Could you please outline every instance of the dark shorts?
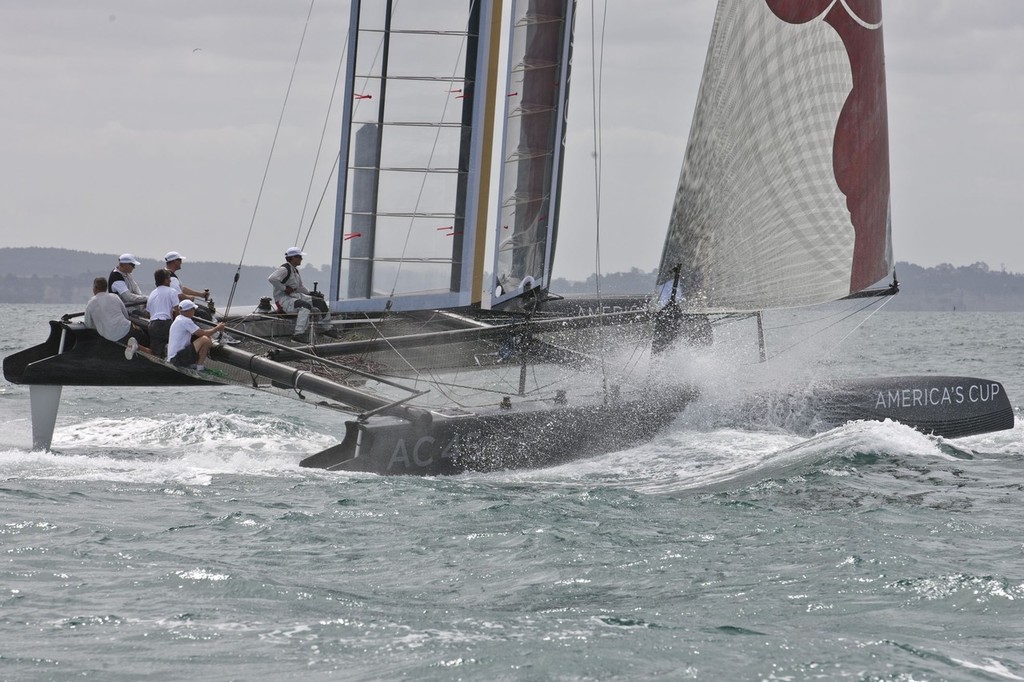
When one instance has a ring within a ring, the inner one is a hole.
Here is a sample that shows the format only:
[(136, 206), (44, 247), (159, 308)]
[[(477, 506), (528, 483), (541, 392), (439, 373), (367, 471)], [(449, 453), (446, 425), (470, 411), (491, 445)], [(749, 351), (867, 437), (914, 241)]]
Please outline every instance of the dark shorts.
[(154, 354), (158, 356), (162, 356), (166, 353), (166, 349), (169, 338), (170, 327), (172, 323), (171, 320), (150, 320), (149, 330), (150, 344), (148, 344)]
[(176, 353), (170, 360), (170, 363), (178, 367), (190, 367), (194, 365), (198, 362), (198, 354), (194, 345), (191, 343)]

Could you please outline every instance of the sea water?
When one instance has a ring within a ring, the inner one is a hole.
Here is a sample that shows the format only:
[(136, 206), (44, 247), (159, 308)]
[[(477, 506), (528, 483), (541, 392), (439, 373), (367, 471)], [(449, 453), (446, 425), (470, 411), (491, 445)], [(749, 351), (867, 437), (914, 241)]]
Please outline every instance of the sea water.
[[(650, 442), (555, 468), (439, 478), (383, 477), (299, 469), (300, 458), (338, 442), (342, 420), (337, 413), (243, 389), (65, 388), (52, 452), (31, 451), (28, 388), (0, 382), (0, 680), (269, 679), (602, 680), (606, 679), (801, 680), (1021, 680), (1024, 671), (1024, 428), (952, 441), (923, 435), (896, 423), (856, 422), (816, 434), (734, 409), (751, 368), (729, 353), (679, 369), (705, 379), (705, 396)], [(1002, 380), (1015, 406), (1024, 405), (1024, 370), (1020, 361), (1021, 314), (881, 313), (848, 339), (812, 340), (794, 355), (789, 346), (810, 336), (769, 319), (769, 365), (794, 374), (815, 366), (834, 375), (962, 374)], [(69, 311), (62, 307), (0, 306), (2, 356), (45, 339), (47, 320)]]

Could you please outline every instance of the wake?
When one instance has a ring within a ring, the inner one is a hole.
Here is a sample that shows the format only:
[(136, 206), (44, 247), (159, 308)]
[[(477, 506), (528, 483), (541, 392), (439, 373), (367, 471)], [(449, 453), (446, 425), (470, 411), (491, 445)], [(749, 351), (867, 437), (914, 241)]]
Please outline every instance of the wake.
[(289, 476), (309, 475), (297, 465), (302, 457), (333, 444), (335, 438), (275, 417), (253, 417), (234, 414), (205, 413), (200, 415), (170, 414), (160, 418), (136, 417), (123, 419), (97, 418), (62, 426), (56, 433), (51, 452), (11, 449), (0, 453), (0, 475), (8, 479), (110, 481), (141, 483), (159, 482), (209, 486), (217, 475)]

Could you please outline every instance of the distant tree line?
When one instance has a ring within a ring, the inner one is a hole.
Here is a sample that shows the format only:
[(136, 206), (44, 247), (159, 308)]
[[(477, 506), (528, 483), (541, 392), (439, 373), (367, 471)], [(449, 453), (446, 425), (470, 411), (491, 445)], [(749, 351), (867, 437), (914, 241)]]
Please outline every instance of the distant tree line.
[[(600, 281), (602, 294), (626, 294), (649, 293), (654, 292), (657, 269), (645, 272), (633, 266), (630, 271), (602, 274)], [(554, 292), (561, 294), (596, 294), (598, 277), (593, 274), (583, 281), (572, 281), (562, 278), (554, 279), (550, 288)]]
[[(927, 268), (905, 262), (897, 262), (896, 273), (902, 291), (885, 306), (888, 311), (987, 311), (1024, 312), (1024, 275), (1001, 270), (993, 271), (984, 261), (965, 266), (956, 266), (946, 263)], [(633, 267), (629, 272), (608, 273), (600, 278), (602, 294), (654, 293), (658, 270), (644, 271)], [(595, 294), (597, 277), (592, 275), (582, 282), (555, 278), (551, 290), (561, 294)]]
[[(116, 264), (118, 254), (102, 254), (58, 248), (29, 247), (25, 248), (0, 248), (0, 281), (4, 287), (0, 291), (0, 303), (52, 303), (84, 306), (90, 297), (93, 278), (107, 275)], [(187, 259), (179, 276), (183, 283), (195, 289), (210, 288), (218, 308), (224, 310), (238, 265)], [(258, 265), (242, 266), (232, 305), (249, 306), (257, 304), (260, 298), (271, 294), (267, 277), (277, 264), (264, 266)], [(153, 273), (164, 265), (163, 260), (139, 258), (141, 264), (136, 268), (135, 278), (145, 293), (154, 288)], [(303, 280), (311, 289), (314, 282), (320, 281), (320, 289), (326, 289), (329, 274), (326, 268), (306, 266), (303, 270)]]
[(984, 261), (965, 266), (956, 266), (946, 263), (928, 268), (900, 261), (895, 268), (902, 291), (888, 304), (887, 309), (896, 310), (906, 310), (1024, 312), (1024, 275), (1001, 270), (993, 271)]
[[(887, 310), (1024, 311), (1024, 275), (991, 269), (981, 261), (968, 266), (939, 265), (927, 268), (901, 261), (895, 266), (902, 292), (887, 304)], [(116, 255), (53, 248), (32, 247), (28, 248), (0, 248), (0, 303), (51, 303), (83, 306), (91, 295), (91, 282), (94, 277), (107, 274), (116, 264)], [(194, 288), (210, 288), (220, 310), (226, 304), (237, 266), (226, 263), (187, 260), (181, 274), (182, 281)], [(603, 295), (654, 293), (657, 270), (644, 271), (634, 267), (628, 271), (603, 274), (600, 280)], [(276, 265), (242, 266), (233, 304), (240, 306), (254, 305), (271, 291), (265, 278)], [(557, 294), (592, 294), (596, 292), (597, 276), (592, 275), (582, 282), (556, 278), (550, 289)], [(164, 264), (160, 260), (140, 259), (142, 263), (136, 270), (136, 279), (145, 292), (153, 288), (152, 273)], [(319, 281), (321, 290), (328, 289), (329, 275), (327, 266), (317, 269), (307, 265), (303, 270), (303, 280), (310, 286)]]

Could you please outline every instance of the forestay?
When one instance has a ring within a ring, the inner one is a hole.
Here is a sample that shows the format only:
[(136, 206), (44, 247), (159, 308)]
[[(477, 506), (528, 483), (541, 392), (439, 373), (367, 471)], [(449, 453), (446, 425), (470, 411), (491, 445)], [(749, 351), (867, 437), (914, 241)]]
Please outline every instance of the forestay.
[(875, 284), (889, 275), (892, 267), (887, 120), (880, 0), (720, 0), (659, 273), (659, 283), (666, 298), (678, 270), (682, 305), (692, 310), (745, 311), (815, 304), (841, 298)]

